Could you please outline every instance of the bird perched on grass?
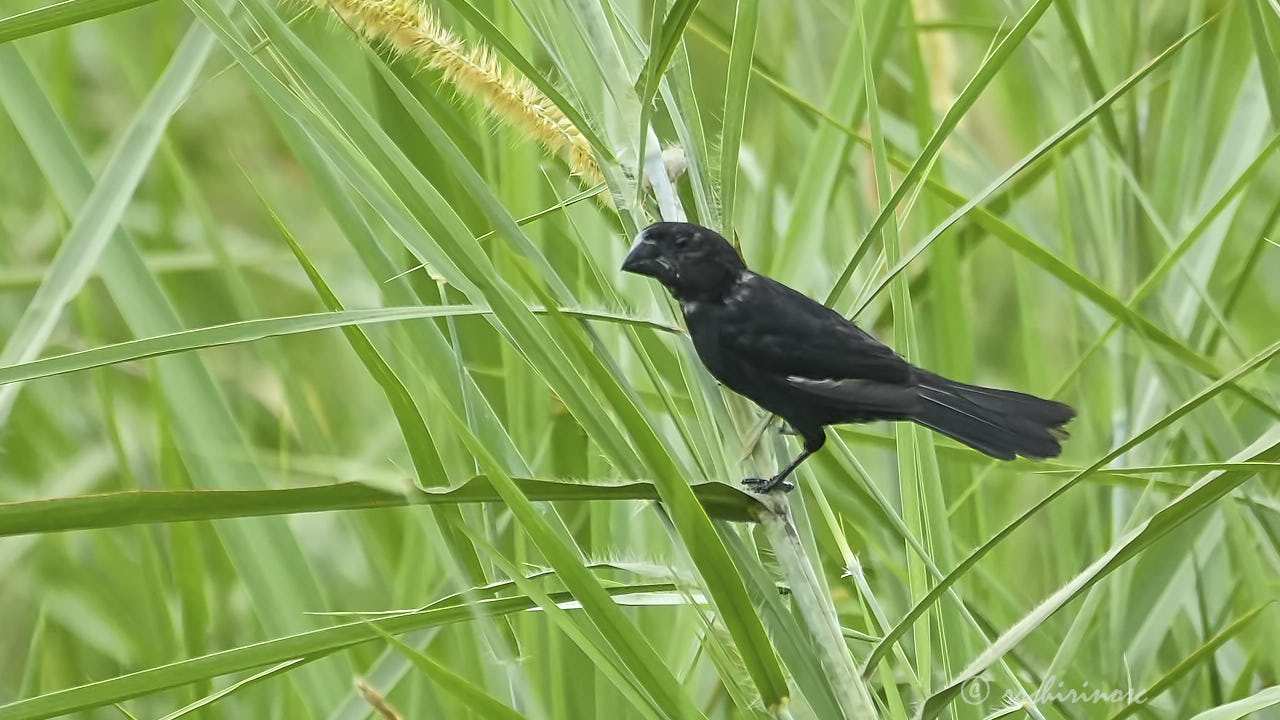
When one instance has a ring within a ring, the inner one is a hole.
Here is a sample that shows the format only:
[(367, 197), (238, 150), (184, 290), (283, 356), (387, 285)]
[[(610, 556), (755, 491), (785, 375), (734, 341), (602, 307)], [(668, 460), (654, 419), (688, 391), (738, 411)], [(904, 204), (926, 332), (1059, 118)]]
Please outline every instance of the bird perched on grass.
[(916, 422), (997, 459), (1012, 460), (1017, 456), (1038, 459), (1059, 456), (1064, 425), (1076, 414), (1068, 405), (1022, 393), (960, 383), (914, 366), (837, 312), (776, 281), (749, 270), (734, 248), (715, 231), (688, 222), (656, 222), (638, 234), (621, 270), (658, 279), (679, 302), (696, 351), (711, 374), (723, 384), (785, 420), (803, 438), (804, 451), (770, 479), (751, 478), (742, 482), (762, 493), (794, 487), (786, 478), (825, 443), (825, 425), (883, 420)]

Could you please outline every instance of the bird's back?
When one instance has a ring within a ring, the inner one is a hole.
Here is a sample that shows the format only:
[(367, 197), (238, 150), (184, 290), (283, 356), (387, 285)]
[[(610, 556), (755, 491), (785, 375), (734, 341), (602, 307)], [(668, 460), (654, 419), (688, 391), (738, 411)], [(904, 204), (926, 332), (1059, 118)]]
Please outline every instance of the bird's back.
[[(902, 416), (907, 396), (895, 391), (911, 384), (911, 366), (885, 346), (829, 308), (772, 279), (745, 271), (737, 283), (719, 299), (683, 303), (682, 307), (696, 350), (709, 371), (724, 385), (783, 418), (799, 430), (813, 432), (825, 424)], [(866, 399), (850, 404), (849, 392)], [(842, 383), (837, 392), (832, 392), (832, 383)]]

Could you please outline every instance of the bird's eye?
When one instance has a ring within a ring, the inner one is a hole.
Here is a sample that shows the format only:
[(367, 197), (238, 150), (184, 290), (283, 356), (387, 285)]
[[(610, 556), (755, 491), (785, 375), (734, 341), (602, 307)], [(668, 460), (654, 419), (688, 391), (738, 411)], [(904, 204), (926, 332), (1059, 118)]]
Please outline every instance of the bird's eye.
[(684, 247), (688, 244), (688, 240), (687, 236), (680, 235), (676, 237), (675, 241), (675, 245), (680, 248)]

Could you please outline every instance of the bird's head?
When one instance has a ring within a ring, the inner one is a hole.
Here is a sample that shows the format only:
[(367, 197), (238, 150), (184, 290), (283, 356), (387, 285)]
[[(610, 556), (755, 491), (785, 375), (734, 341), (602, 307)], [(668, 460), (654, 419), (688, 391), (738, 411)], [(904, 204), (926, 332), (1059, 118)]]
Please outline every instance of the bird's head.
[(660, 222), (645, 228), (637, 237), (621, 268), (623, 271), (655, 278), (668, 288), (677, 299), (693, 299), (719, 296), (728, 290), (746, 268), (745, 263), (726, 239), (711, 229), (686, 222)]

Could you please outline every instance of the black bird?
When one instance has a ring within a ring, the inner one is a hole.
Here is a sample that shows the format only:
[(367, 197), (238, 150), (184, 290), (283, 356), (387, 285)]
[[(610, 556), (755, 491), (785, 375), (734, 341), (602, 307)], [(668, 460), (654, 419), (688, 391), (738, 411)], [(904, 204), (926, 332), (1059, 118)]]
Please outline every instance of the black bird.
[(1007, 461), (1019, 456), (1040, 460), (1061, 454), (1062, 426), (1076, 414), (1068, 405), (1017, 392), (963, 384), (912, 365), (837, 312), (776, 281), (749, 270), (734, 248), (714, 230), (688, 223), (662, 221), (640, 232), (621, 269), (660, 280), (679, 303), (698, 355), (712, 375), (723, 384), (785, 420), (804, 440), (803, 452), (771, 478), (742, 481), (762, 493), (794, 487), (786, 478), (825, 443), (825, 425), (907, 419), (943, 434), (992, 457)]

